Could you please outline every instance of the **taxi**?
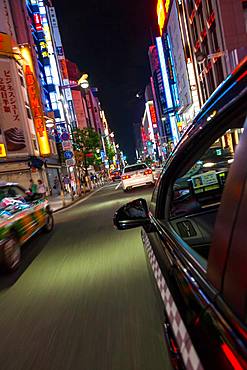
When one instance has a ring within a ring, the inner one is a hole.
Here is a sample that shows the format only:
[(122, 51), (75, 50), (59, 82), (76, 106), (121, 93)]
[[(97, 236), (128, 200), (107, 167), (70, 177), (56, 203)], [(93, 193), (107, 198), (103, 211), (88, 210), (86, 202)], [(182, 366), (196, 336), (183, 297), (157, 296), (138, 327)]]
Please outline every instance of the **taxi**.
[(150, 270), (164, 307), (163, 323), (164, 331), (164, 344), (168, 349), (174, 369), (217, 370), (247, 369), (247, 243), (246, 230), (247, 208), (247, 84), (247, 57), (216, 90), (203, 107), (182, 137), (165, 164), (154, 190), (150, 205), (143, 199), (137, 199), (121, 207), (114, 215), (114, 225), (121, 230), (142, 226), (142, 238)]
[(42, 199), (39, 194), (31, 194), (25, 191), (21, 186), (16, 183), (8, 183), (0, 183), (0, 262), (4, 265), (7, 270), (15, 270), (19, 265), (21, 258), (21, 246), (37, 232), (42, 229), (46, 232), (50, 232), (53, 228), (54, 224), (53, 216), (48, 202), (46, 199)]

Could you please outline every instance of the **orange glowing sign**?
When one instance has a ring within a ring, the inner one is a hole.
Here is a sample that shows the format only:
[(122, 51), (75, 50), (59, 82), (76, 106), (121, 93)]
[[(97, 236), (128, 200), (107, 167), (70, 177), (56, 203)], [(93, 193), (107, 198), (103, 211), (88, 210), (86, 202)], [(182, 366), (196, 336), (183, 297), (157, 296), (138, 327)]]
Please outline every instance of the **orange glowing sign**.
[(165, 11), (164, 4), (163, 0), (158, 0), (157, 7), (158, 24), (160, 29), (160, 33), (162, 36), (162, 33), (165, 21)]
[(166, 19), (168, 14), (171, 1), (172, 0), (158, 0), (157, 7), (158, 24), (160, 29), (160, 35), (162, 36), (163, 31)]
[(158, 127), (157, 126), (157, 122), (155, 109), (153, 104), (149, 105), (150, 114), (152, 123), (154, 128)]
[(8, 53), (12, 53), (12, 46), (11, 37), (9, 35), (2, 33), (0, 33), (0, 52), (3, 51), (1, 52)]
[(36, 79), (29, 65), (26, 65), (25, 70), (25, 74), (29, 99), (34, 121), (35, 130), (37, 135), (41, 155), (50, 155), (50, 147), (47, 133), (46, 129), (45, 120), (43, 114), (39, 92)]

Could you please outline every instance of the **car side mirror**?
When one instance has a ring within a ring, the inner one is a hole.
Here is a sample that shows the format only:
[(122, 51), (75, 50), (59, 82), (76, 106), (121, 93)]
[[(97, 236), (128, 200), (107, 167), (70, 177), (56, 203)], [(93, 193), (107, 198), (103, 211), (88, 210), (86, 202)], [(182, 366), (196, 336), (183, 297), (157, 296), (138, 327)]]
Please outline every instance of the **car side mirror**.
[(140, 198), (128, 203), (117, 210), (114, 216), (113, 221), (114, 224), (117, 229), (122, 230), (129, 229), (150, 224), (150, 220), (149, 215), (147, 203), (145, 199)]

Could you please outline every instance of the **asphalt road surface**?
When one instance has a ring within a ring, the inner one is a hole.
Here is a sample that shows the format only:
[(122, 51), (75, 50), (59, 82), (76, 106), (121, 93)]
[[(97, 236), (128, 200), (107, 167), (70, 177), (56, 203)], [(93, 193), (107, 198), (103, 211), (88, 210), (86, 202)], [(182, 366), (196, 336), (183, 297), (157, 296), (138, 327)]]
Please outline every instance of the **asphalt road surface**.
[(89, 199), (56, 214), (55, 219), (56, 225), (54, 231), (48, 235), (38, 234), (27, 244), (23, 252), (23, 263), (17, 272), (7, 276), (1, 273), (0, 280), (0, 370), (7, 370), (153, 370), (170, 369), (162, 328), (162, 307), (152, 283), (140, 237), (140, 228), (126, 231), (116, 231), (112, 225), (113, 211), (132, 198), (143, 196), (150, 200), (151, 189), (135, 191), (127, 195), (120, 190), (115, 190), (115, 184), (103, 188), (93, 195)]

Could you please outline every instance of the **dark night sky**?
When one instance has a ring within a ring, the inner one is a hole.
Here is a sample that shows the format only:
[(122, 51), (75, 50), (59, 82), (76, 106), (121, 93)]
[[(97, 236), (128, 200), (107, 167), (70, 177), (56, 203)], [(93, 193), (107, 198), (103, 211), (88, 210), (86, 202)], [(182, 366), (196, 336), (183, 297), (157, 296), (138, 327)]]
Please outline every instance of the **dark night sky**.
[(136, 93), (144, 88), (149, 79), (148, 47), (151, 43), (151, 28), (155, 28), (156, 16), (156, 0), (53, 0), (56, 10), (65, 53), (67, 58), (78, 64), (80, 71), (88, 73), (90, 84), (99, 87), (99, 96), (110, 126), (115, 133), (118, 142), (127, 155), (129, 160), (133, 162), (134, 152), (134, 135), (132, 127), (132, 123), (140, 120), (144, 108), (144, 103), (135, 97)]

